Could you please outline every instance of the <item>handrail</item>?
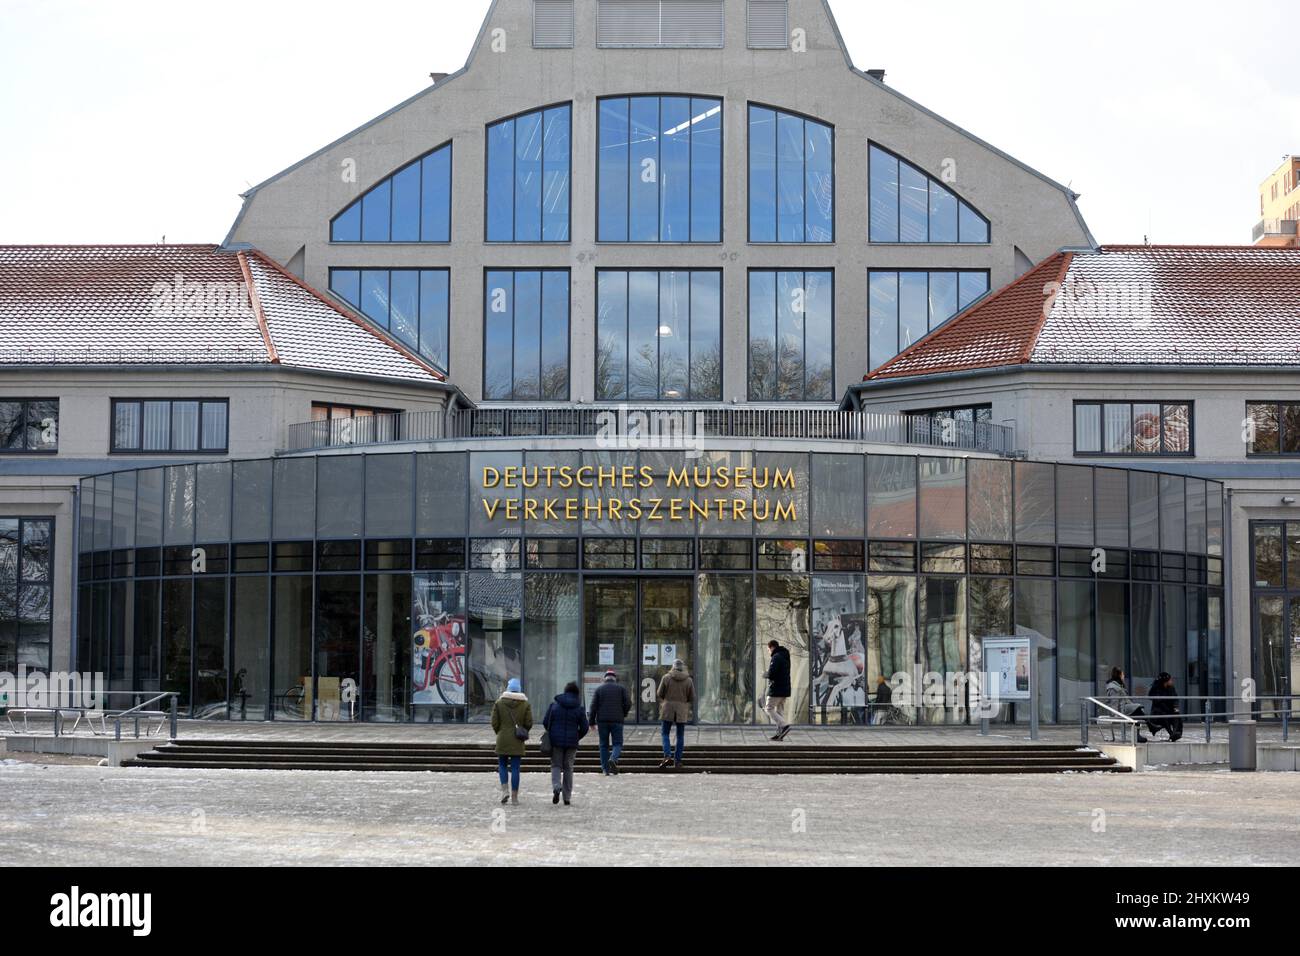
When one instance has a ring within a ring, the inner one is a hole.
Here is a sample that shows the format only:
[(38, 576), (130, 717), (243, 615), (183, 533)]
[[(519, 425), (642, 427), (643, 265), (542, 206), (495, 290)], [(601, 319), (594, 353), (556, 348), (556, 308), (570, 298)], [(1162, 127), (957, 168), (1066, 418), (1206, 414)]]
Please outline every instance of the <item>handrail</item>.
[[(82, 720), (100, 719), (102, 732), (107, 733), (106, 721), (113, 718), (115, 725), (114, 739), (121, 741), (121, 725), (124, 718), (134, 719), (136, 739), (140, 736), (139, 719), (159, 718), (159, 726), (150, 735), (160, 729), (164, 721), (170, 720), (170, 738), (176, 739), (178, 732), (178, 693), (125, 690), (105, 691), (106, 696), (132, 696), (141, 697), (145, 694), (156, 693), (153, 697), (139, 702), (124, 711), (115, 711), (111, 709), (68, 706), (38, 707), (8, 707), (5, 716), (13, 733), (19, 733), (13, 722), (13, 713), (22, 714), (24, 723), (24, 732), (28, 731), (27, 717), (32, 714), (50, 714), (52, 718), (53, 737), (62, 737), (61, 718), (67, 714), (77, 714), (72, 730), (74, 734)], [(171, 699), (167, 710), (145, 710), (148, 706), (164, 699)], [(93, 735), (95, 729), (90, 724)]]
[(121, 740), (121, 726), (123, 718), (135, 714), (135, 737), (139, 738), (139, 717), (164, 716), (159, 712), (146, 712), (142, 708), (168, 697), (170, 701), (168, 712), (166, 716), (170, 716), (170, 738), (174, 740), (177, 736), (177, 712), (178, 694), (174, 692), (163, 692), (148, 700), (144, 701), (129, 709), (116, 715), (115, 724), (115, 740)]
[(682, 439), (724, 438), (852, 441), (982, 451), (1011, 457), (1015, 452), (1015, 429), (1009, 425), (870, 411), (842, 411), (833, 407), (742, 405), (683, 405), (679, 406), (573, 405), (550, 407), (494, 407), (388, 413), (350, 418), (301, 422), (288, 425), (284, 452), (301, 452), (339, 447), (431, 442), (447, 440), (534, 437), (592, 437), (627, 441), (631, 448), (677, 447)]
[[(1245, 700), (1235, 695), (1142, 695), (1125, 693), (1124, 698), (1129, 701), (1174, 701), (1180, 705), (1184, 702), (1221, 702), (1245, 705), (1244, 709), (1226, 706), (1221, 710), (1205, 707), (1186, 712), (1181, 709), (1172, 715), (1144, 714), (1142, 718), (1135, 718), (1121, 713), (1098, 697), (1084, 697), (1080, 699), (1080, 723), (1082, 743), (1086, 746), (1089, 741), (1089, 726), (1101, 719), (1096, 709), (1102, 709), (1121, 718), (1128, 724), (1140, 726), (1144, 722), (1161, 722), (1172, 716), (1187, 722), (1203, 719), (1205, 727), (1205, 741), (1211, 742), (1213, 722), (1221, 717), (1230, 719), (1237, 713), (1245, 712), (1255, 717), (1263, 713), (1265, 703), (1275, 702), (1274, 712), (1280, 717), (1283, 742), (1289, 741), (1289, 727), (1291, 710), (1300, 695), (1264, 695)], [(1278, 701), (1284, 702), (1284, 707), (1275, 707)], [(1124, 734), (1127, 740), (1127, 725)]]

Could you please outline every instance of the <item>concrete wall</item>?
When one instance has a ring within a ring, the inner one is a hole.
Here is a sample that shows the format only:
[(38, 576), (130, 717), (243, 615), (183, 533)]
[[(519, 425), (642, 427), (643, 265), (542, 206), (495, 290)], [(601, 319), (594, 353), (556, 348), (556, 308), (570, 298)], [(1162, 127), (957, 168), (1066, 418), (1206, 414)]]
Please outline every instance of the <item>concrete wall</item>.
[[(259, 187), (249, 197), (230, 239), (251, 243), (282, 262), (301, 262), (306, 281), (326, 290), (330, 266), (451, 268), (451, 380), (475, 401), (481, 397), (484, 268), (572, 268), (571, 399), (590, 401), (594, 396), (595, 269), (724, 267), (724, 400), (747, 398), (747, 268), (836, 269), (836, 395), (862, 378), (867, 365), (868, 268), (989, 268), (994, 289), (1016, 278), (1016, 249), (1036, 262), (1064, 246), (1086, 245), (1090, 239), (1065, 191), (850, 67), (822, 0), (790, 0), (790, 24), (807, 32), (807, 52), (748, 50), (745, 35), (746, 0), (727, 0), (725, 50), (621, 50), (596, 48), (596, 0), (576, 0), (576, 47), (571, 50), (533, 50), (530, 1), (496, 0), (465, 72), (450, 78)], [(724, 242), (705, 246), (595, 243), (597, 97), (653, 92), (694, 94), (724, 98)], [(749, 101), (807, 114), (836, 126), (836, 245), (752, 245), (747, 242), (747, 107)], [(485, 124), (519, 112), (571, 100), (573, 104), (572, 243), (562, 245), (484, 243)], [(874, 245), (867, 243), (867, 141), (895, 151), (937, 178), (950, 160), (955, 190), (991, 220), (991, 245)], [(449, 140), (453, 143), (452, 245), (329, 243), (329, 220), (376, 183), (412, 159)], [(343, 171), (355, 162), (356, 182), (346, 182)]]

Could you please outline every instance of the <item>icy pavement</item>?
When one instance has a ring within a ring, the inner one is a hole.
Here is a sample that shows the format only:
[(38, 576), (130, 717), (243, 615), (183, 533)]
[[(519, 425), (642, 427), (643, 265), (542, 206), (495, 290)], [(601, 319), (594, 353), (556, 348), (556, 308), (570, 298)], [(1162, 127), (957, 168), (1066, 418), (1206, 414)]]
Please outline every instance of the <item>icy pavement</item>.
[(1300, 774), (1237, 774), (1201, 771), (1122, 775), (785, 777), (629, 776), (613, 778), (579, 775), (572, 807), (551, 806), (548, 776), (525, 775), (520, 807), (500, 807), (495, 773), (458, 774), (119, 769), (22, 764), (0, 766), (0, 858), (6, 865), (175, 865), (634, 864), (769, 865), (902, 864), (1291, 865), (1300, 855)]

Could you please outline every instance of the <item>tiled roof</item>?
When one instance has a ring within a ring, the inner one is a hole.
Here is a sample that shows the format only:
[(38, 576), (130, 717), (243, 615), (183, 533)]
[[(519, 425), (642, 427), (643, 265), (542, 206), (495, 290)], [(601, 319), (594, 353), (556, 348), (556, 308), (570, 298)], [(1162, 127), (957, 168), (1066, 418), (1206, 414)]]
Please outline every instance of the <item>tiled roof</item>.
[(918, 341), (870, 375), (869, 379), (894, 378), (1018, 364), (1025, 361), (1031, 350), (1050, 300), (1050, 290), (1062, 279), (1070, 261), (1069, 255), (1059, 253), (1049, 258), (1016, 281), (989, 296)]
[(102, 246), (0, 246), (0, 366), (43, 365), (145, 366), (150, 365), (267, 365), (427, 382), (443, 380), (441, 374), (395, 340), (310, 287), (258, 252), (224, 252), (214, 245)]
[(1056, 254), (1004, 289), (968, 309), (868, 376), (868, 381), (1017, 365), (1097, 365), (1300, 366), (1300, 250), (1240, 247), (1113, 246), (1089, 252)]

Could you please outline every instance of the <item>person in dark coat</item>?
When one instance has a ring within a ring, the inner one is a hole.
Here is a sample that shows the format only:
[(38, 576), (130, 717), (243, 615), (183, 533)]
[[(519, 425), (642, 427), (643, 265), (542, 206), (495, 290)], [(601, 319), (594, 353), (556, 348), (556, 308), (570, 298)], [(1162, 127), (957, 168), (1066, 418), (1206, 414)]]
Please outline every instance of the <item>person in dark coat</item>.
[(566, 687), (564, 693), (557, 695), (548, 708), (543, 723), (550, 736), (553, 804), (558, 804), (562, 796), (566, 806), (571, 804), (574, 766), (579, 742), (589, 732), (589, 723), (579, 695), (579, 686), (571, 681)]
[(791, 682), (791, 661), (789, 651), (775, 640), (771, 640), (768, 645), (770, 656), (770, 663), (766, 677), (768, 681), (768, 690), (764, 710), (778, 729), (771, 739), (775, 741), (783, 740), (790, 730), (792, 725), (785, 719), (785, 708), (792, 693)]
[(605, 671), (603, 683), (595, 691), (591, 702), (589, 719), (590, 725), (597, 728), (602, 772), (607, 775), (618, 775), (618, 762), (622, 754), (624, 724), (631, 707), (631, 699), (627, 688), (618, 681), (617, 673), (612, 669)]
[(1180, 712), (1177, 691), (1171, 675), (1165, 671), (1158, 675), (1149, 695), (1151, 699), (1151, 717), (1147, 720), (1153, 737), (1161, 730), (1165, 730), (1171, 742), (1179, 740), (1183, 733), (1182, 720), (1177, 716)]
[(888, 724), (892, 710), (892, 697), (893, 689), (884, 676), (879, 675), (872, 710), (873, 724), (882, 725)]

